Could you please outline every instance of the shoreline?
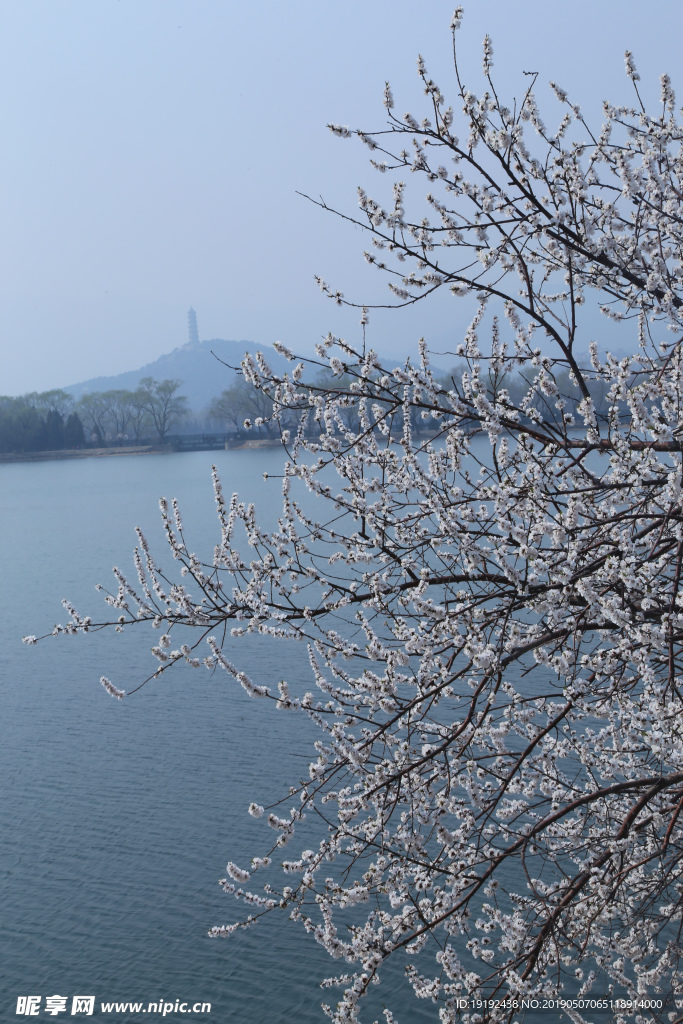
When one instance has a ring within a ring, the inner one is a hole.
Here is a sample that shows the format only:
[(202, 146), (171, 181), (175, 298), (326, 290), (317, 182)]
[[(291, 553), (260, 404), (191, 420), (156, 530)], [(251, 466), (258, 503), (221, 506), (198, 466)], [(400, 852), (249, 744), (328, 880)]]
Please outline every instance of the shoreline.
[(229, 451), (261, 448), (282, 447), (281, 439), (250, 439), (237, 444), (226, 444), (221, 446), (202, 448), (184, 448), (174, 444), (165, 444), (67, 450), (58, 450), (0, 454), (0, 463), (8, 463), (58, 460), (84, 458), (103, 458), (119, 456), (158, 454), (162, 455), (197, 450)]
[(0, 463), (6, 463), (40, 461), (47, 461), (67, 459), (97, 457), (107, 457), (125, 455), (166, 454), (176, 450), (170, 445), (146, 445), (144, 446), (130, 446), (114, 448), (102, 448), (11, 453), (0, 454)]
[[(190, 443), (186, 446), (179, 442), (136, 446), (131, 445), (103, 448), (90, 448), (71, 450), (58, 450), (0, 454), (0, 464), (6, 464), (22, 462), (47, 461), (84, 458), (100, 458), (155, 454), (163, 455), (199, 451), (239, 451), (282, 447), (281, 438), (239, 439), (237, 443), (226, 442), (222, 444), (194, 444)], [(430, 435), (430, 437), (420, 439), (427, 440), (436, 435)]]

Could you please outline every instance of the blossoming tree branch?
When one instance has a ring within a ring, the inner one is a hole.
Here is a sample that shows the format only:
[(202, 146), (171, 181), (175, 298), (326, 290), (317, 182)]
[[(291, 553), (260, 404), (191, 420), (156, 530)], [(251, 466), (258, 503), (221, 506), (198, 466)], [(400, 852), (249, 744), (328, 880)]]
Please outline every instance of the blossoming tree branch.
[[(632, 105), (604, 107), (604, 123), (593, 129), (561, 87), (550, 83), (561, 110), (557, 129), (541, 120), (533, 74), (511, 106), (498, 99), (486, 37), (481, 96), (465, 88), (454, 53), (458, 93), (454, 111), (419, 60), (426, 116), (398, 115), (387, 85), (385, 126), (375, 134), (331, 125), (336, 135), (361, 139), (379, 172), (395, 177), (391, 201), (384, 204), (360, 190), (358, 214), (344, 216), (367, 231), (367, 260), (388, 277), (394, 305), (416, 304), (440, 289), (473, 304), (473, 319), (456, 354), (461, 364), (449, 377), (434, 368), (424, 340), (415, 359), (391, 366), (366, 345), (328, 336), (313, 359), (299, 359), (282, 347), (292, 370), (276, 375), (262, 357), (244, 357), (243, 377), (268, 397), (286, 449), (278, 527), (263, 529), (254, 508), (215, 484), (219, 535), (210, 564), (190, 553), (177, 506), (161, 501), (164, 527), (180, 575), (167, 578), (140, 532), (133, 578), (116, 571), (117, 587), (105, 596), (112, 616), (98, 623), (71, 608), (66, 632), (151, 625), (163, 632), (152, 650), (157, 678), (180, 662), (225, 672), (251, 695), (285, 713), (307, 716), (320, 730), (306, 778), (293, 780), (286, 808), (250, 807), (275, 833), (248, 865), (229, 864), (224, 890), (247, 907), (211, 933), (221, 937), (280, 910), (306, 929), (341, 967), (324, 985), (338, 992), (324, 1007), (335, 1024), (360, 1020), (365, 993), (399, 957), (417, 997), (434, 1001), (434, 1020), (513, 1020), (516, 1013), (503, 999), (654, 995), (665, 1002), (680, 994), (683, 839), (683, 515), (681, 489), (683, 422), (683, 137), (668, 76), (662, 76), (660, 107), (644, 109), (632, 55), (625, 56)], [(249, 633), (307, 645), (311, 679), (282, 680), (276, 693), (240, 669), (240, 638)], [(616, 359), (587, 335), (587, 310), (600, 308), (636, 354)], [(296, 833), (304, 817), (320, 831), (315, 846), (302, 850)], [(194, 642), (173, 647), (178, 625), (194, 627)], [(426, 196), (411, 198), (402, 178), (425, 182)], [(385, 993), (386, 1022), (404, 1019)], [(348, 300), (321, 280), (321, 287), (339, 304)], [(104, 677), (106, 691), (120, 699), (124, 692)], [(465, 997), (492, 1001), (475, 1011)]]

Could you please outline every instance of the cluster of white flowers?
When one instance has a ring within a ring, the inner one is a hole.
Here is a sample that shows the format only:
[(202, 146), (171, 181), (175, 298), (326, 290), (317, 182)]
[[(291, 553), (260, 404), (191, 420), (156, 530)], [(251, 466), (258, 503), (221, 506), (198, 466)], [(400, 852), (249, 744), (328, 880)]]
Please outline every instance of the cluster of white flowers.
[[(462, 997), (554, 998), (612, 989), (628, 998), (676, 990), (682, 950), (677, 926), (683, 907), (683, 158), (670, 81), (662, 78), (662, 112), (606, 106), (602, 130), (593, 133), (563, 89), (552, 87), (567, 111), (556, 134), (546, 131), (531, 87), (513, 109), (460, 87), (465, 141), (453, 135), (453, 113), (419, 61), (431, 117), (395, 117), (390, 87), (384, 93), (390, 131), (360, 139), (385, 156), (384, 165), (426, 176), (435, 222), (408, 216), (406, 186), (397, 181), (386, 204), (360, 193), (361, 224), (387, 256), (368, 261), (391, 274), (400, 303), (413, 303), (442, 287), (480, 300), (459, 352), (461, 366), (446, 377), (432, 367), (425, 341), (414, 364), (386, 367), (374, 351), (330, 336), (317, 348), (329, 371), (305, 360), (277, 375), (260, 359), (245, 359), (244, 378), (268, 397), (288, 450), (282, 478), (282, 512), (275, 530), (261, 529), (253, 506), (225, 497), (213, 474), (220, 534), (210, 566), (187, 551), (178, 508), (161, 502), (163, 525), (182, 578), (169, 588), (139, 532), (135, 587), (117, 570), (118, 589), (105, 597), (121, 614), (111, 625), (149, 624), (164, 631), (153, 651), (159, 676), (179, 661), (229, 673), (250, 695), (311, 719), (320, 732), (306, 778), (294, 783), (288, 810), (264, 817), (278, 838), (251, 862), (251, 873), (268, 867), (274, 850), (295, 840), (299, 821), (320, 820), (319, 844), (284, 862), (289, 884), (258, 897), (222, 880), (224, 889), (259, 912), (210, 934), (224, 936), (281, 907), (349, 970), (323, 984), (341, 989), (339, 1002), (324, 1009), (336, 1024), (358, 1021), (363, 995), (398, 951), (408, 954), (407, 976), (418, 998), (433, 999), (440, 1022), (507, 1020), (506, 1007), (468, 1008)], [(281, 682), (277, 693), (253, 681), (237, 666), (239, 638), (250, 633), (309, 644), (310, 683)], [(583, 306), (589, 301), (633, 332), (637, 354), (617, 359), (583, 340)], [(197, 626), (197, 644), (169, 651), (176, 625)], [(69, 606), (71, 632), (98, 627)], [(231, 863), (227, 874), (243, 883), (251, 874)], [(320, 280), (322, 290), (340, 304), (345, 296)], [(487, 36), (483, 64), (490, 75), (492, 47)], [(627, 53), (626, 70), (637, 90), (635, 64)], [(265, 808), (252, 802), (248, 813), (260, 819)], [(108, 693), (124, 695), (103, 677)]]

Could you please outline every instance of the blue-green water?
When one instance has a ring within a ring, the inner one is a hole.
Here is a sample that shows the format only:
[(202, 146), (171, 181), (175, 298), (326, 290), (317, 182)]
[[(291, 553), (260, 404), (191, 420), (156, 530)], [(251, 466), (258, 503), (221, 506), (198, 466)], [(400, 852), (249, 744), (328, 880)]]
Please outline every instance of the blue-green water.
[[(211, 1016), (195, 1015), (194, 1020), (307, 1024), (323, 1020), (319, 980), (338, 968), (298, 925), (271, 919), (227, 940), (209, 939), (207, 929), (243, 917), (243, 906), (225, 895), (217, 883), (230, 859), (242, 864), (268, 847), (274, 833), (245, 813), (251, 799), (265, 803), (303, 772), (312, 737), (302, 716), (278, 713), (250, 699), (224, 673), (172, 672), (121, 703), (110, 699), (98, 682), (102, 673), (127, 690), (155, 667), (148, 650), (156, 636), (146, 626), (137, 637), (109, 634), (51, 638), (32, 648), (20, 644), (22, 634), (42, 634), (66, 618), (59, 600), (68, 596), (82, 612), (104, 613), (104, 603), (93, 585), (110, 583), (113, 564), (132, 571), (133, 527), (139, 523), (156, 551), (164, 551), (157, 504), (160, 495), (179, 498), (194, 549), (209, 555), (217, 536), (210, 476), (211, 461), (217, 461), (228, 496), (233, 489), (273, 514), (279, 506), (279, 482), (264, 482), (263, 471), (278, 472), (282, 451), (263, 450), (0, 465), (0, 562), (2, 569), (0, 875), (0, 1020), (14, 1020), (18, 996), (42, 994), (41, 1020), (47, 995), (69, 996), (85, 993), (101, 1001), (210, 1001)], [(301, 671), (303, 650), (260, 643), (258, 649), (243, 647), (242, 663), (256, 680), (270, 682)], [(145, 1017), (111, 1013), (107, 1020), (126, 1021)]]
[[(305, 772), (315, 734), (303, 716), (281, 712), (252, 699), (228, 676), (180, 666), (122, 702), (109, 698), (98, 681), (104, 673), (119, 687), (129, 691), (157, 666), (148, 651), (159, 635), (144, 626), (121, 637), (112, 633), (50, 638), (31, 648), (21, 644), (23, 634), (43, 634), (67, 617), (59, 601), (67, 596), (81, 612), (106, 617), (106, 607), (94, 584), (113, 585), (113, 564), (133, 575), (134, 525), (141, 525), (154, 551), (166, 557), (158, 511), (159, 496), (179, 498), (190, 548), (209, 558), (218, 535), (209, 468), (216, 461), (227, 497), (234, 490), (261, 509), (261, 518), (272, 523), (281, 507), (280, 481), (262, 477), (280, 473), (283, 451), (274, 449), (0, 465), (0, 558), (2, 589), (0, 772), (0, 1021), (21, 1020), (15, 1013), (19, 996), (42, 995), (40, 1020), (60, 1019), (45, 1014), (45, 996), (68, 996), (67, 1017), (74, 994), (96, 996), (95, 1015), (121, 1024), (153, 1018), (127, 1013), (100, 1013), (101, 1002), (210, 1002), (211, 1014), (193, 1014), (191, 1019), (236, 1024), (309, 1024), (326, 1021), (319, 1004), (335, 1000), (336, 990), (321, 992), (317, 981), (348, 968), (333, 960), (299, 926), (277, 915), (226, 940), (209, 939), (207, 929), (243, 918), (244, 907), (224, 894), (217, 883), (229, 859), (244, 866), (271, 846), (273, 832), (246, 813), (249, 802), (271, 803)], [(257, 682), (274, 686), (280, 678), (311, 681), (304, 645), (284, 645), (259, 637), (237, 642), (233, 658)], [(437, 1007), (400, 991), (404, 961), (396, 962), (360, 1019), (379, 1020), (385, 997), (401, 1024), (437, 1021)], [(536, 1024), (558, 1020), (554, 1012), (534, 1014)]]

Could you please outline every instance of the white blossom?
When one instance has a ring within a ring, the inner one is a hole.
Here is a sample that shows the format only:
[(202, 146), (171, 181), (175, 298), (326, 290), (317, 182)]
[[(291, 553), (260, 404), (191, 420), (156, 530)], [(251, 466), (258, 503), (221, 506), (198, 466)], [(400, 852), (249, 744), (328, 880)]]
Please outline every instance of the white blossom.
[[(317, 735), (308, 764), (273, 810), (251, 802), (247, 813), (264, 821), (264, 849), (250, 860), (251, 871), (271, 868), (262, 894), (243, 890), (251, 872), (230, 862), (221, 888), (251, 912), (209, 934), (224, 937), (270, 913), (285, 912), (345, 968), (322, 983), (341, 992), (325, 1011), (335, 1024), (357, 1022), (364, 996), (391, 958), (401, 961), (416, 997), (434, 1002), (434, 1020), (480, 1024), (517, 1018), (497, 1008), (502, 998), (550, 1000), (599, 992), (680, 994), (682, 947), (676, 923), (683, 912), (683, 471), (683, 167), (672, 83), (663, 75), (658, 112), (605, 104), (603, 125), (591, 130), (561, 88), (551, 85), (567, 112), (554, 136), (546, 129), (531, 81), (520, 104), (504, 105), (487, 77), (481, 96), (465, 87), (455, 66), (462, 131), (421, 57), (417, 68), (428, 99), (424, 118), (396, 117), (387, 86), (388, 133), (357, 133), (398, 175), (386, 204), (361, 189), (354, 222), (372, 237), (368, 262), (389, 277), (394, 303), (416, 305), (438, 290), (474, 299), (471, 323), (454, 343), (458, 364), (448, 373), (435, 368), (427, 331), (414, 358), (382, 360), (365, 342), (368, 308), (363, 302), (359, 344), (330, 335), (288, 373), (277, 373), (260, 357), (245, 356), (243, 377), (264, 397), (287, 444), (278, 523), (266, 529), (253, 506), (233, 495), (228, 505), (214, 470), (217, 530), (213, 559), (207, 564), (185, 548), (179, 508), (161, 501), (162, 522), (179, 577), (165, 577), (140, 532), (131, 581), (116, 568), (103, 625), (163, 630), (152, 650), (155, 677), (182, 661), (220, 668), (251, 697), (309, 720)], [(273, 692), (239, 667), (245, 635), (300, 645), (308, 660)], [(637, 354), (615, 357), (584, 333), (601, 312)], [(65, 604), (70, 620), (53, 633), (91, 632), (94, 621)], [(171, 651), (173, 629), (194, 627), (197, 641)], [(425, 179), (425, 204), (415, 203), (405, 182)], [(352, 303), (320, 278), (322, 292), (338, 304)], [(486, 36), (483, 71), (491, 75), (493, 50)], [(637, 93), (638, 75), (629, 52), (625, 66)], [(267, 722), (254, 742), (270, 744)], [(109, 694), (124, 696), (103, 676)]]

